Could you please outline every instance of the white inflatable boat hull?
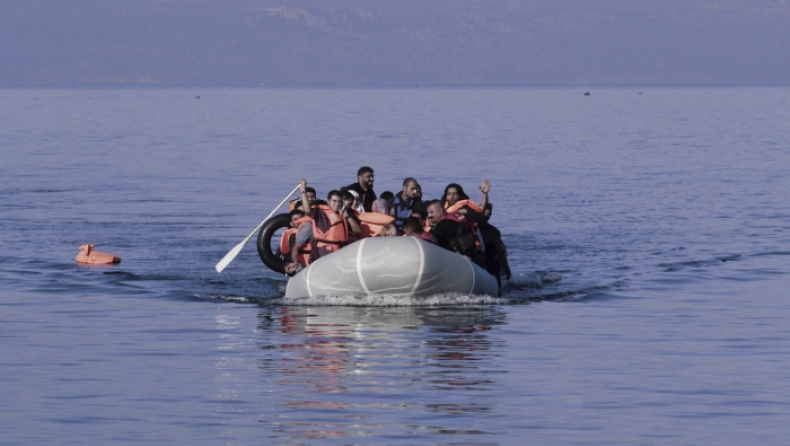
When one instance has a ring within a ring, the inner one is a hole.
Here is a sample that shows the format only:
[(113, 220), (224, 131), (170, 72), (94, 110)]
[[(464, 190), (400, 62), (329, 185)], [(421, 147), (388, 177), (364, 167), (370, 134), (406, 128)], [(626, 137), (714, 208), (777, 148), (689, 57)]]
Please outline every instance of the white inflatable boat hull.
[(424, 297), (446, 293), (498, 296), (498, 285), (494, 277), (465, 257), (414, 237), (375, 237), (360, 240), (311, 264), (289, 280), (284, 298), (302, 298), (320, 296), (343, 296), (366, 297), (405, 295)]

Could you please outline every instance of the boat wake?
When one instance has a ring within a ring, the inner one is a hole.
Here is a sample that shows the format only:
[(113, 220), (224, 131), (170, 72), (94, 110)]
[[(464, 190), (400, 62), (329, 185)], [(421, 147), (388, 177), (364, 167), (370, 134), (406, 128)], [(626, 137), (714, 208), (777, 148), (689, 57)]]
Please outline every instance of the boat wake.
[(507, 303), (506, 299), (484, 295), (466, 295), (454, 293), (449, 293), (423, 297), (408, 295), (384, 295), (363, 297), (347, 296), (321, 296), (277, 299), (278, 304), (293, 306), (360, 306), (383, 307), (454, 307), (499, 305)]
[(202, 297), (205, 298), (240, 303), (247, 303), (268, 306), (324, 306), (373, 307), (457, 307), (455, 308), (500, 305), (508, 304), (510, 299), (480, 295), (467, 295), (451, 293), (423, 297), (410, 295), (383, 295), (363, 297), (353, 296), (320, 296), (293, 298), (268, 298), (264, 299), (234, 295), (214, 294)]
[[(439, 293), (429, 296), (420, 296), (408, 294), (379, 294), (368, 296), (338, 295), (339, 296), (325, 295), (290, 297), (284, 297), (285, 282), (280, 283), (276, 290), (282, 297), (252, 297), (222, 293), (215, 293), (201, 296), (212, 300), (216, 300), (272, 306), (379, 307), (470, 307), (526, 304), (531, 301), (549, 299), (557, 296), (553, 294), (545, 295), (536, 292), (545, 286), (559, 282), (563, 279), (558, 273), (538, 271), (534, 272), (516, 274), (510, 280), (505, 282), (501, 297), (486, 295), (473, 295), (461, 293)], [(579, 291), (570, 293), (574, 295), (583, 292)], [(567, 297), (566, 293), (561, 297)]]
[(511, 279), (505, 282), (507, 288), (525, 289), (532, 288), (539, 288), (549, 283), (559, 282), (563, 278), (557, 273), (536, 271), (534, 272), (527, 272), (514, 274)]

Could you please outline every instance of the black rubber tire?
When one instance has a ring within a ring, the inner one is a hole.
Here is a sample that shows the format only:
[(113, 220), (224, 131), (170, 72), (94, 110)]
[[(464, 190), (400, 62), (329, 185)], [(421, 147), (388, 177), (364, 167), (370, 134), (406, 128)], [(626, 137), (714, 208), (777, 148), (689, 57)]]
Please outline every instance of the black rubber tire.
[(260, 258), (267, 267), (276, 272), (281, 273), (285, 273), (285, 266), (289, 263), (280, 252), (278, 248), (276, 252), (272, 251), (271, 243), (273, 235), (279, 230), (290, 226), (290, 214), (286, 213), (277, 215), (270, 219), (264, 224), (259, 232), (257, 240), (257, 248)]

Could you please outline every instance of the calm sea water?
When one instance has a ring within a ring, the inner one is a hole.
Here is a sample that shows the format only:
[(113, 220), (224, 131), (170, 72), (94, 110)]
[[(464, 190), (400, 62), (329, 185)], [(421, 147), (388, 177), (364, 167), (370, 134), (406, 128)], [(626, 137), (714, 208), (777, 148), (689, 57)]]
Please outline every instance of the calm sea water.
[[(790, 429), (790, 89), (663, 89), (555, 90), (0, 90), (0, 444), (164, 443), (227, 444), (293, 443), (582, 444), (786, 444)], [(212, 269), (304, 176), (321, 194), (353, 181), (361, 164), (376, 168), (376, 191), (397, 190), (404, 176), (417, 176), (427, 197), (438, 197), (448, 182), (461, 182), (475, 200), (483, 177), (491, 179), (494, 219), (509, 248), (514, 276), (501, 299), (443, 295), (427, 303), (410, 299), (317, 299), (295, 302), (283, 300), (285, 279), (262, 266), (252, 242), (221, 275)], [(84, 267), (73, 262), (79, 245), (89, 242), (124, 259), (118, 267)]]

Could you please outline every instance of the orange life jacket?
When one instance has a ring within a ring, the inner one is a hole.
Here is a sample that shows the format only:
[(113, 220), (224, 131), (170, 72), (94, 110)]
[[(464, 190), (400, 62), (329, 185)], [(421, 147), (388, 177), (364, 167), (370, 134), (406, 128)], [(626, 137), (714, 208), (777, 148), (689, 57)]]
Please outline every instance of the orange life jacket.
[(80, 252), (75, 259), (77, 263), (88, 264), (112, 264), (121, 262), (121, 258), (112, 254), (98, 252), (94, 250), (94, 244), (80, 245)]
[(447, 213), (455, 212), (461, 209), (466, 206), (477, 212), (482, 214), (483, 210), (475, 203), (473, 201), (466, 199), (468, 200), (458, 200), (455, 204), (451, 206), (447, 203), (445, 203), (445, 209)]
[[(458, 211), (464, 207), (468, 207), (474, 211), (482, 214), (483, 210), (475, 203), (471, 200), (460, 200), (450, 207), (448, 203), (444, 203), (447, 214)], [(472, 223), (472, 234), (475, 241), (476, 250), (480, 251), (482, 246), (481, 242), (478, 237), (477, 232), (478, 223)]]
[(349, 244), (366, 237), (373, 237), (380, 236), (383, 226), (384, 226), (395, 221), (395, 217), (393, 217), (383, 214), (368, 212), (361, 214), (354, 210), (355, 217), (359, 220), (361, 231), (360, 235), (354, 235), (349, 232)]
[(395, 217), (383, 214), (370, 212), (357, 215), (360, 221), (361, 233), (359, 238), (380, 236), (383, 227), (388, 224), (395, 222)]
[(311, 207), (325, 214), (330, 224), (326, 231), (322, 231), (318, 226), (312, 217), (307, 216), (295, 221), (300, 225), (310, 220), (312, 224), (313, 235), (316, 240), (316, 247), (325, 249), (331, 252), (337, 251), (342, 247), (347, 245), (349, 240), (348, 236), (349, 232), (345, 218), (340, 214), (331, 209), (327, 204), (316, 204)]
[[(280, 243), (280, 252), (284, 255), (290, 255), (291, 251), (290, 237), (295, 237), (298, 232), (298, 228), (288, 228), (282, 235)], [(308, 244), (300, 248), (297, 258), (300, 265), (304, 267), (308, 265), (310, 261), (310, 256), (312, 252), (312, 246)]]

